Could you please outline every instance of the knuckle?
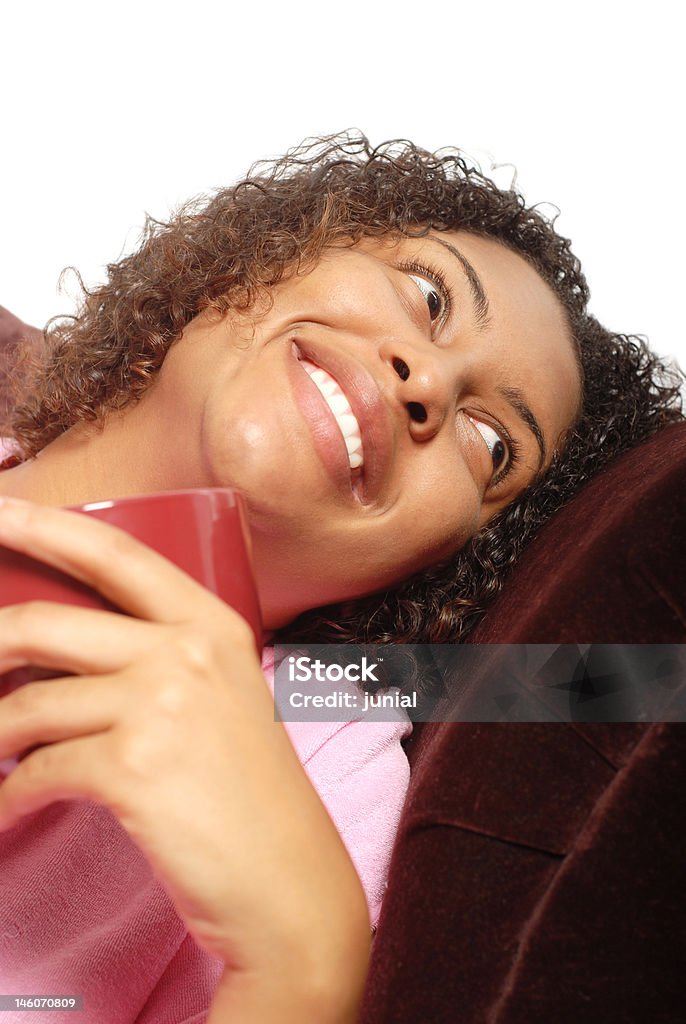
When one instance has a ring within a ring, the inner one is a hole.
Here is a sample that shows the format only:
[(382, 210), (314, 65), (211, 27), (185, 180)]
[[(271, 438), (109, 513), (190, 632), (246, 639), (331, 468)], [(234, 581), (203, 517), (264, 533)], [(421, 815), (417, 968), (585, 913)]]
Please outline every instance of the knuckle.
[(5, 608), (0, 612), (3, 622), (8, 631), (8, 639), (14, 639), (34, 623), (36, 617), (45, 611), (47, 603), (36, 600), (32, 600)]
[(193, 677), (203, 678), (211, 673), (216, 660), (213, 642), (207, 634), (193, 627), (187, 627), (178, 631), (176, 635), (175, 656), (178, 667)]
[(42, 519), (45, 514), (44, 506), (35, 504), (31, 502), (23, 502), (14, 507), (14, 514), (17, 519), (25, 530), (29, 533), (40, 528)]
[(19, 687), (11, 693), (9, 699), (11, 700), (14, 714), (25, 722), (29, 722), (32, 718), (38, 714), (42, 704), (41, 698), (44, 689), (36, 684), (28, 684)]
[(216, 613), (207, 621), (211, 628), (211, 634), (214, 638), (215, 643), (219, 644), (224, 648), (228, 645), (235, 650), (255, 651), (255, 635), (252, 628), (246, 619), (231, 607), (221, 603), (217, 608)]
[(107, 530), (103, 532), (103, 536), (99, 539), (95, 554), (103, 568), (108, 568), (121, 562), (128, 560), (134, 556), (138, 549), (138, 543), (125, 531), (111, 525)]
[(20, 762), (22, 785), (30, 790), (39, 787), (43, 780), (51, 778), (55, 770), (55, 749), (49, 745), (45, 745), (34, 750)]
[(155, 715), (158, 719), (167, 720), (174, 720), (183, 719), (189, 711), (191, 706), (191, 693), (189, 688), (185, 685), (176, 673), (159, 679), (155, 687), (154, 700)]
[(159, 744), (156, 737), (151, 732), (143, 730), (136, 730), (120, 735), (114, 745), (113, 755), (120, 775), (120, 780), (130, 783), (140, 783), (150, 780), (159, 763)]

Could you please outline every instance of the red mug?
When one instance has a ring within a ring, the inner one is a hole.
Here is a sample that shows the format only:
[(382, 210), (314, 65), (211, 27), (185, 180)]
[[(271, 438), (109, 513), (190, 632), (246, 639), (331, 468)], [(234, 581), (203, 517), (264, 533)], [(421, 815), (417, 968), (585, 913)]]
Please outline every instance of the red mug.
[[(258, 653), (262, 646), (262, 625), (251, 554), (250, 538), (244, 501), (241, 494), (231, 489), (196, 489), (157, 493), (85, 504), (71, 509), (119, 527), (163, 555), (237, 611), (252, 627)], [(111, 610), (113, 606), (96, 591), (65, 574), (34, 559), (0, 546), (0, 607), (32, 600), (44, 600), (90, 608)], [(42, 669), (23, 669), (0, 676), (0, 697), (31, 679), (45, 678), (55, 674)]]

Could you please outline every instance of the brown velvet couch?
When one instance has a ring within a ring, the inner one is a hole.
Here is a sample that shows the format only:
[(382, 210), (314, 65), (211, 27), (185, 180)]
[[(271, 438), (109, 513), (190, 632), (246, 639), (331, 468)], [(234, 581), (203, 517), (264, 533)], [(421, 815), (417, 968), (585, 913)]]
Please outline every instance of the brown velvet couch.
[[(686, 724), (446, 722), (418, 725), (407, 749), (414, 771), (393, 856), (388, 891), (375, 941), (360, 1024), (676, 1024), (686, 1020), (686, 792)], [(686, 643), (686, 423), (665, 430), (617, 460), (543, 528), (472, 639), (482, 643)], [(4, 333), (13, 339), (27, 329), (4, 310), (0, 318), (0, 367)]]
[[(361, 1024), (677, 1024), (686, 1018), (686, 725), (631, 723), (445, 723), (417, 725), (409, 749), (413, 776), (393, 855), (388, 891), (375, 941)], [(686, 423), (668, 428), (611, 465), (550, 521), (529, 547), (509, 582), (471, 639), (475, 644), (686, 643)]]

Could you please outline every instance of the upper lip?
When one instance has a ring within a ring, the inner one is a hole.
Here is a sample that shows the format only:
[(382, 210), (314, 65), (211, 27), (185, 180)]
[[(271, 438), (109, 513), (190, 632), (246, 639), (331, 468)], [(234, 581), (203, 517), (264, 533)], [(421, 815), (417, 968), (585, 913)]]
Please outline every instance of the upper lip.
[(362, 468), (360, 498), (363, 504), (369, 504), (379, 496), (386, 481), (394, 446), (392, 429), (387, 406), (380, 389), (371, 373), (355, 360), (335, 350), (326, 349), (318, 344), (297, 336), (294, 340), (298, 353), (333, 377), (346, 397), (359, 426), (364, 460)]

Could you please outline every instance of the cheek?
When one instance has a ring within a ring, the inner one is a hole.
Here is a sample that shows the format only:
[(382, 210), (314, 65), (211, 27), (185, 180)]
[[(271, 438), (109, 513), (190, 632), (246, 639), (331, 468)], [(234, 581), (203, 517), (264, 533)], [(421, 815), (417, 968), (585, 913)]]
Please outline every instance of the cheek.
[(466, 485), (460, 494), (455, 487), (429, 488), (418, 493), (412, 506), (397, 512), (389, 521), (382, 534), (371, 538), (366, 564), (375, 567), (379, 576), (388, 584), (401, 580), (416, 572), (450, 558), (478, 531), (481, 506), (476, 488)]
[(253, 401), (252, 407), (234, 403), (230, 414), (223, 408), (207, 407), (203, 420), (201, 444), (205, 461), (212, 467), (212, 476), (217, 486), (233, 486), (243, 491), (249, 503), (258, 508), (264, 505), (273, 508), (292, 497), (294, 473), (298, 464), (297, 445), (276, 413), (274, 405), (266, 400), (263, 410), (256, 414)]
[[(251, 388), (239, 392), (234, 387), (229, 404), (222, 399), (206, 406), (202, 432), (202, 450), (214, 486), (234, 486), (246, 497), (252, 530), (268, 539), (280, 561), (290, 558), (297, 566), (299, 562), (292, 552), (302, 550), (316, 538), (325, 538), (330, 555), (337, 536), (326, 538), (327, 525), (332, 529), (346, 526), (341, 517), (344, 513), (326, 472), (308, 443), (300, 421), (289, 405), (278, 402), (278, 389), (270, 394), (264, 387), (257, 408)], [(317, 568), (320, 574), (331, 566), (325, 562)]]
[(418, 528), (414, 530), (410, 545), (406, 543), (398, 548), (393, 554), (397, 575), (402, 578), (449, 559), (462, 548), (476, 531), (478, 524), (471, 522), (467, 524), (452, 522), (446, 524), (440, 531)]

